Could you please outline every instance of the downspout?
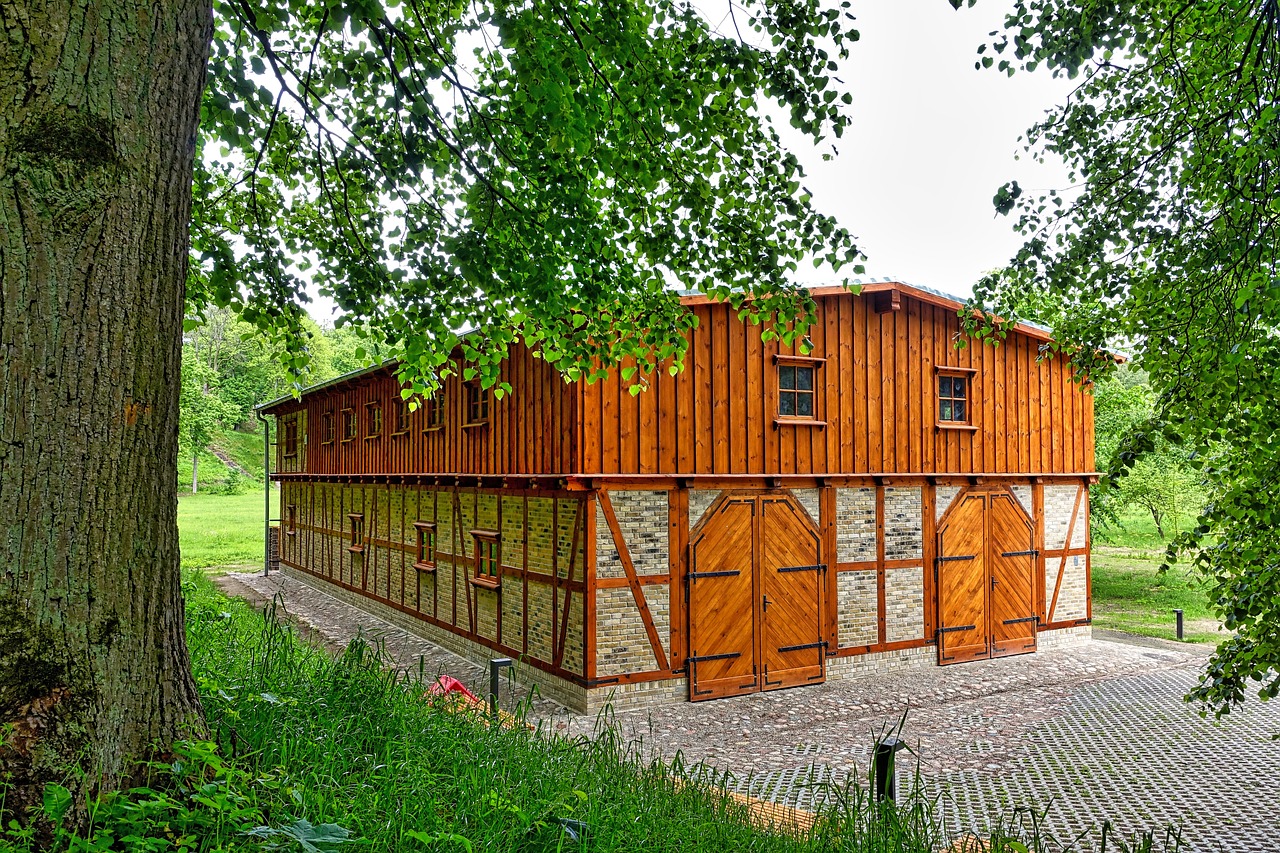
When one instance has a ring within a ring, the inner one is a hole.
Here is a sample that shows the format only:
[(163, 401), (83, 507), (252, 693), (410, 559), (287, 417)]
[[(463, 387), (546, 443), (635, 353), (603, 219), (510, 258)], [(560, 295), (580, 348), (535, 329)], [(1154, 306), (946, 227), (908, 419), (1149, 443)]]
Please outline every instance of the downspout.
[(256, 414), (258, 420), (262, 422), (264, 429), (264, 570), (263, 577), (269, 576), (270, 566), (271, 531), (270, 451), (270, 422), (260, 410)]

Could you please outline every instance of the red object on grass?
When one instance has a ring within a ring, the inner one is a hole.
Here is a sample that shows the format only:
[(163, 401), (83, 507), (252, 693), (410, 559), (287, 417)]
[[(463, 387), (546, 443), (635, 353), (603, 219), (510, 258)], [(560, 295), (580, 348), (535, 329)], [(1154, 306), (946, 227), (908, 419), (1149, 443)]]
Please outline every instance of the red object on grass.
[(428, 688), (428, 693), (435, 696), (445, 696), (451, 693), (460, 693), (472, 702), (478, 703), (482, 701), (462, 683), (451, 676), (440, 675), (435, 684)]

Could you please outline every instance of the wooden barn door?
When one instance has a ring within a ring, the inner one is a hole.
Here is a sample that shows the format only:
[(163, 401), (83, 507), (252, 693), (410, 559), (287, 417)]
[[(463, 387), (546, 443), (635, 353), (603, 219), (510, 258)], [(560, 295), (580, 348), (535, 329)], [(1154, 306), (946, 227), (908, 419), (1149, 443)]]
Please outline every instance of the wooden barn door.
[(822, 590), (820, 538), (814, 525), (797, 505), (786, 496), (729, 495), (715, 504), (691, 535), (688, 586), (690, 700), (698, 701), (820, 682), (825, 676), (825, 646), (821, 636)]
[(938, 532), (939, 541), (937, 579), (939, 617), (938, 624), (939, 664), (957, 663), (988, 657), (987, 579), (985, 530), (988, 495), (984, 493), (966, 493), (958, 506), (951, 510)]
[(1026, 653), (1036, 650), (1035, 572), (1034, 527), (1030, 519), (1011, 494), (992, 494), (988, 514), (991, 574), (990, 591), (992, 650), (993, 657)]
[(821, 636), (822, 567), (819, 563), (820, 538), (811, 521), (788, 499), (764, 498), (761, 502), (761, 534), (758, 545), (762, 585), (761, 608), (761, 655), (764, 665), (762, 690), (770, 690), (821, 682), (825, 675), (826, 645)]
[(691, 563), (688, 578), (689, 611), (690, 615), (689, 650), (690, 699), (695, 701), (754, 692), (759, 688), (756, 657), (754, 540), (757, 502), (752, 498), (725, 500), (701, 523), (690, 544)]
[(1006, 492), (968, 492), (961, 496), (959, 504), (950, 510), (939, 529), (937, 567), (939, 664), (948, 664), (1030, 652), (1036, 649), (1036, 621), (1034, 599), (1034, 530), (1031, 520), (1013, 496)]

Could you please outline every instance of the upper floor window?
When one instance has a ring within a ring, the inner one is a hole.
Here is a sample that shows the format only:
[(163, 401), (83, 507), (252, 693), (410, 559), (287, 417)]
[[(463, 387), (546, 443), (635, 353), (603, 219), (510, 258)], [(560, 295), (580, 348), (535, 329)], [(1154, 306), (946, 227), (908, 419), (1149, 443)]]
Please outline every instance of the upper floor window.
[(489, 410), (489, 396), (487, 391), (482, 388), (479, 381), (473, 381), (466, 384), (467, 424), (482, 424), (487, 422)]
[(335, 425), (333, 412), (324, 412), (322, 416), (323, 428), (323, 444), (332, 444), (335, 440)]
[(289, 457), (296, 456), (298, 452), (298, 422), (296, 416), (291, 418), (284, 423), (284, 456)]
[(381, 402), (371, 402), (366, 404), (366, 438), (375, 438), (381, 435), (383, 426), (382, 415), (382, 406)]
[(408, 402), (400, 397), (393, 398), (393, 406), (395, 418), (395, 427), (393, 435), (402, 435), (408, 432), (410, 421), (410, 411)]
[(343, 436), (342, 441), (346, 442), (354, 439), (358, 434), (358, 426), (356, 414), (354, 410), (349, 408), (342, 409), (343, 427)]
[(969, 377), (965, 375), (942, 374), (938, 376), (938, 421), (944, 423), (956, 423), (967, 424), (969, 420)]
[(445, 420), (445, 397), (443, 388), (437, 388), (432, 395), (426, 401), (425, 430), (434, 430), (443, 427)]
[(778, 396), (778, 415), (782, 418), (812, 419), (816, 417), (815, 399), (816, 375), (820, 362), (806, 363), (788, 360), (779, 362), (777, 366)]
[(478, 585), (496, 588), (500, 585), (501, 574), (500, 551), (500, 533), (492, 530), (474, 530), (470, 532), (473, 539), (475, 557), (473, 582)]

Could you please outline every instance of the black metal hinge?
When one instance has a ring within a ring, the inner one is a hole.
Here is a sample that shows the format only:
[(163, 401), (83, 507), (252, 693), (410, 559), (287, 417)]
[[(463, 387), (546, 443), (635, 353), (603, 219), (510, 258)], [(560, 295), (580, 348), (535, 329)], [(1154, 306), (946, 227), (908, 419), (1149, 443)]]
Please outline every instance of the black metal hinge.
[(829, 644), (825, 640), (816, 642), (777, 648), (779, 652), (783, 653), (803, 650), (815, 648), (824, 648)]
[(1030, 616), (1026, 617), (1018, 618), (1007, 620), (1003, 620), (1003, 625), (1010, 625), (1031, 622), (1037, 622), (1039, 617), (1037, 616)]
[(976, 555), (969, 555), (965, 556), (940, 556), (936, 558), (936, 562), (940, 563), (944, 562), (963, 561), (967, 561), (975, 559)]
[(1020, 551), (1012, 552), (1002, 552), (1001, 557), (1039, 556), (1039, 551), (1035, 549)]
[(809, 571), (826, 571), (826, 564), (817, 564), (815, 565), (805, 565), (799, 566), (781, 567), (776, 570), (779, 573), (804, 572)]
[(937, 634), (943, 634), (951, 632), (975, 630), (976, 626), (974, 625), (942, 627), (937, 629)]
[(687, 661), (695, 664), (707, 661), (724, 660), (740, 657), (742, 653), (720, 653), (722, 654), (706, 655), (700, 656), (694, 655), (687, 658)]

